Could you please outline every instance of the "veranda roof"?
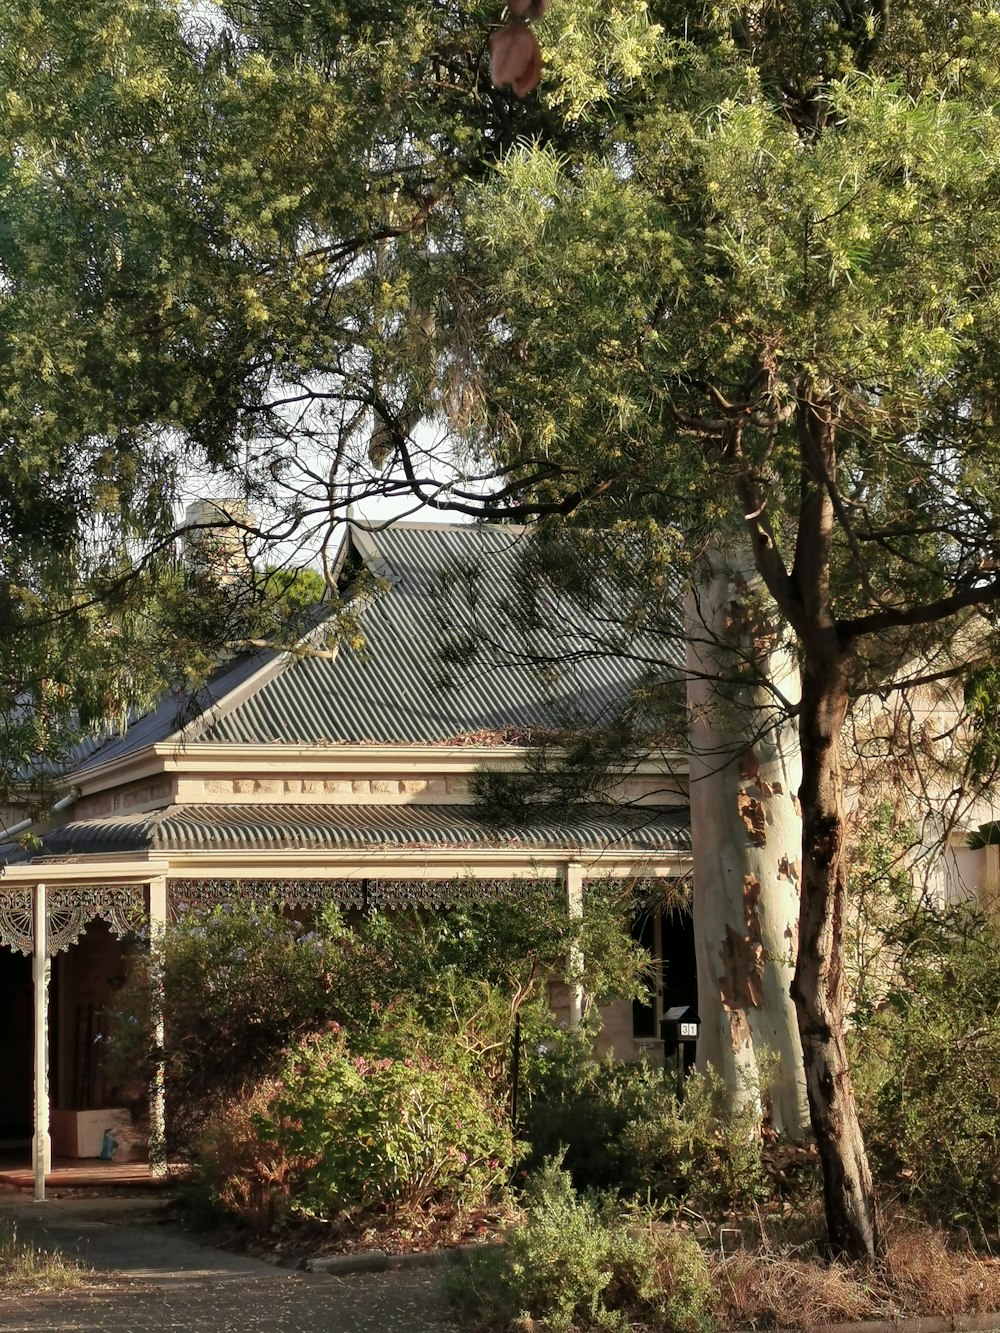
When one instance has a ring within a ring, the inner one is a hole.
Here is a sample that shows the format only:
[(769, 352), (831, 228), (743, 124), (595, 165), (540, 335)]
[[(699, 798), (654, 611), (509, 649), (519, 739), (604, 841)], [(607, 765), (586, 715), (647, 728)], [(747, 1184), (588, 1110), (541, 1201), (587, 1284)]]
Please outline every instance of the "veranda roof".
[(144, 851), (349, 850), (445, 848), (612, 851), (627, 855), (690, 850), (691, 842), (688, 811), (595, 805), (560, 814), (540, 814), (522, 822), (486, 820), (481, 809), (471, 805), (203, 805), (174, 805), (159, 811), (78, 821), (45, 834), (43, 855), (103, 854)]

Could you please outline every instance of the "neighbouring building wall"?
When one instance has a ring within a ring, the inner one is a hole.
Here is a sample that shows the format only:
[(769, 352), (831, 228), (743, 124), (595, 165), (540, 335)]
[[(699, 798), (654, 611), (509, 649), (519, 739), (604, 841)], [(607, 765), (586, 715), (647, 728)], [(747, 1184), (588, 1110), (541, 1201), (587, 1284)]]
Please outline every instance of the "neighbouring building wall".
[(931, 902), (948, 903), (981, 898), (989, 884), (987, 853), (968, 847), (969, 839), (981, 825), (998, 817), (1000, 808), (990, 789), (977, 790), (967, 763), (969, 737), (963, 716), (961, 692), (952, 683), (938, 683), (883, 697), (869, 696), (856, 704), (849, 719), (846, 751), (855, 757), (848, 778), (848, 803), (856, 843), (880, 810), (891, 809), (899, 830), (900, 850), (905, 850), (915, 885)]
[(987, 862), (986, 849), (973, 849), (968, 846), (967, 839), (961, 835), (958, 840), (951, 841), (943, 850), (939, 859), (929, 874), (929, 893), (935, 901), (949, 904), (982, 900), (987, 886)]

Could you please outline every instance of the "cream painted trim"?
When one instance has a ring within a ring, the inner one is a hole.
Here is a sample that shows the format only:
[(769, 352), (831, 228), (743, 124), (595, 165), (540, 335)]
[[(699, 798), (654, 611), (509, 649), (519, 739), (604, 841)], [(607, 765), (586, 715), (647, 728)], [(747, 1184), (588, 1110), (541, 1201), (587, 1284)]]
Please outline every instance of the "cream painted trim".
[(313, 879), (355, 879), (378, 878), (450, 879), (468, 873), (492, 879), (518, 875), (561, 877), (569, 855), (582, 867), (584, 877), (645, 878), (681, 876), (690, 872), (691, 858), (688, 852), (661, 852), (649, 857), (624, 857), (614, 851), (571, 854), (573, 850), (485, 849), (404, 850), (406, 849), (272, 852), (245, 850), (226, 852), (189, 851), (120, 857), (113, 853), (47, 860), (7, 867), (0, 883), (0, 896), (5, 887), (22, 887), (43, 882), (52, 887), (93, 883), (148, 883), (154, 878)]
[(51, 1171), (51, 1142), (50, 1131), (51, 1109), (49, 1081), (49, 993), (51, 969), (47, 937), (46, 882), (39, 881), (34, 885), (32, 896), (33, 939), (32, 962), (34, 1032), (33, 1049), (33, 1111), (32, 1160), (35, 1202), (45, 1202), (46, 1175)]
[(149, 883), (150, 879), (169, 873), (169, 861), (159, 855), (134, 854), (123, 860), (112, 853), (75, 858), (44, 860), (11, 866), (7, 866), (0, 881), (0, 897), (6, 888), (32, 886), (42, 881), (51, 888), (64, 885)]
[(345, 545), (340, 554), (346, 555), (353, 545), (355, 552), (366, 565), (375, 560), (383, 560), (385, 564), (389, 563), (378, 549), (372, 537), (372, 529), (355, 521), (346, 536)]
[[(417, 773), (450, 775), (471, 774), (487, 764), (511, 769), (522, 765), (530, 747), (419, 745), (259, 745), (162, 742), (95, 768), (84, 775), (70, 775), (84, 796), (163, 774), (219, 774), (228, 778), (243, 774), (284, 776), (321, 774), (328, 777), (376, 774), (403, 778)], [(662, 777), (664, 783), (688, 776), (688, 758), (682, 751), (673, 751), (657, 759), (642, 760), (623, 778)]]
[[(282, 745), (216, 744), (192, 743), (182, 748), (162, 744), (154, 747), (171, 771), (210, 771), (224, 768), (228, 773), (237, 768), (246, 771), (269, 767), (283, 771), (327, 773), (336, 768), (359, 773), (382, 772), (405, 773), (437, 769), (456, 774), (478, 771), (485, 762), (499, 762), (506, 767), (520, 766), (533, 747), (523, 746), (445, 745)], [(671, 752), (659, 760), (647, 759), (637, 763), (622, 778), (649, 776), (673, 777), (687, 774), (688, 758), (680, 752)]]
[(147, 747), (137, 753), (95, 767), (85, 774), (75, 773), (69, 775), (83, 798), (111, 788), (123, 787), (133, 783), (163, 775), (170, 770), (164, 764), (162, 758), (153, 747)]
[(175, 747), (157, 746), (172, 771), (210, 772), (222, 769), (228, 774), (236, 772), (258, 772), (265, 768), (280, 772), (333, 774), (335, 770), (351, 773), (365, 774), (390, 772), (402, 775), (435, 769), (454, 774), (474, 772), (488, 758), (501, 758), (508, 767), (522, 761), (528, 750), (521, 747), (458, 746), (326, 745), (253, 745), (231, 743), (224, 745), (190, 744), (180, 754)]
[(611, 850), (605, 853), (583, 853), (564, 848), (548, 851), (485, 848), (448, 850), (360, 849), (272, 852), (253, 850), (225, 852), (184, 851), (168, 853), (170, 878), (292, 879), (363, 879), (376, 878), (451, 879), (468, 873), (490, 879), (523, 876), (560, 877), (570, 854), (581, 865), (585, 877), (643, 878), (676, 877), (691, 872), (691, 858), (688, 852), (662, 852), (651, 858), (625, 857)]

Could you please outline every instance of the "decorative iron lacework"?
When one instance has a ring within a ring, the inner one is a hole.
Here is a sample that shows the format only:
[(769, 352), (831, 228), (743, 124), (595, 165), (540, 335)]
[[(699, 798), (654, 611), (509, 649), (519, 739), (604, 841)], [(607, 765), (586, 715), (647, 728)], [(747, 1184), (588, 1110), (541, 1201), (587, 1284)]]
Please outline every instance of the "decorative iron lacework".
[[(468, 876), (448, 880), (432, 881), (415, 879), (287, 880), (186, 879), (169, 881), (169, 911), (173, 918), (186, 906), (209, 908), (238, 901), (260, 909), (277, 905), (316, 911), (329, 902), (361, 910), (389, 910), (416, 907), (445, 909), (462, 903), (495, 901), (505, 897), (527, 902), (554, 880), (529, 877), (513, 879), (478, 879)], [(117, 937), (146, 933), (148, 923), (143, 886), (98, 885), (47, 889), (48, 944), (50, 954), (64, 951), (79, 940), (90, 920), (103, 918)], [(32, 889), (28, 888), (0, 889), (0, 943), (29, 956), (33, 949)], [(662, 879), (638, 878), (624, 880), (596, 879), (589, 882), (653, 898), (664, 889)], [(670, 883), (677, 885), (691, 878), (685, 875)]]
[(384, 910), (418, 907), (448, 908), (461, 903), (495, 901), (504, 898), (527, 900), (538, 893), (540, 883), (551, 885), (553, 880), (540, 881), (533, 878), (509, 879), (481, 879), (463, 877), (458, 879), (434, 881), (390, 879), (369, 879), (366, 905), (373, 909)]
[(315, 910), (330, 902), (349, 908), (377, 910), (411, 907), (448, 907), (467, 900), (491, 900), (504, 896), (531, 897), (539, 881), (532, 879), (508, 880), (478, 880), (465, 878), (437, 881), (371, 878), (344, 880), (260, 880), (190, 879), (169, 881), (170, 916), (175, 917), (187, 907), (209, 908), (237, 902), (259, 909), (276, 906)]
[(31, 955), (33, 951), (33, 933), (32, 890), (28, 888), (0, 889), (0, 943), (27, 955)]
[[(413, 907), (444, 909), (468, 902), (482, 903), (507, 898), (528, 901), (556, 881), (550, 878), (479, 879), (467, 876), (446, 880), (399, 879), (299, 880), (178, 879), (169, 881), (170, 914), (174, 918), (187, 907), (205, 909), (238, 902), (258, 910), (276, 906), (317, 910), (328, 903), (363, 910), (395, 910)], [(648, 895), (654, 894), (660, 881), (652, 878), (613, 880), (595, 878), (588, 883)]]
[[(47, 941), (49, 955), (64, 951), (79, 940), (91, 919), (104, 919), (118, 938), (145, 932), (147, 918), (144, 887), (140, 885), (89, 885), (85, 886), (50, 888), (46, 892)], [(32, 889), (0, 890), (0, 942), (29, 956), (33, 951)]]
[(103, 886), (49, 889), (47, 893), (48, 947), (51, 954), (66, 950), (80, 938), (90, 920), (97, 918), (105, 920), (114, 934), (120, 939), (128, 935), (143, 934), (147, 926), (147, 916), (144, 885)]
[(299, 907), (316, 910), (331, 902), (348, 907), (363, 907), (365, 903), (363, 882), (355, 880), (298, 880), (178, 879), (168, 881), (168, 898), (170, 915), (174, 918), (187, 907), (206, 909), (236, 902), (253, 907), (258, 910), (274, 906)]

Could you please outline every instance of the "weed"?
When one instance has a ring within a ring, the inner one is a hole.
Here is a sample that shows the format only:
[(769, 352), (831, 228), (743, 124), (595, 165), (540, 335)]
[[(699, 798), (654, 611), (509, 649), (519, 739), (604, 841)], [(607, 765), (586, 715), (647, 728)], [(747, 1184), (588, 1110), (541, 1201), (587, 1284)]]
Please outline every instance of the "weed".
[(709, 1267), (694, 1239), (633, 1210), (623, 1211), (616, 1201), (594, 1195), (577, 1197), (568, 1174), (553, 1159), (545, 1164), (530, 1188), (524, 1218), (510, 1230), (503, 1248), (477, 1256), (469, 1268), (449, 1276), (449, 1291), (454, 1304), (474, 1327), (529, 1330), (533, 1333), (568, 1333), (572, 1330), (621, 1330), (652, 1326), (666, 1333), (705, 1333), (714, 1326), (709, 1311)]
[(90, 1276), (90, 1271), (58, 1254), (46, 1252), (20, 1238), (15, 1223), (0, 1218), (0, 1295), (6, 1298), (44, 1291), (49, 1292), (73, 1289), (83, 1285)]

